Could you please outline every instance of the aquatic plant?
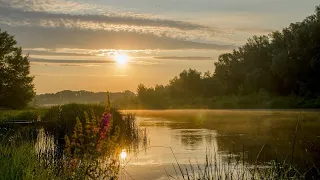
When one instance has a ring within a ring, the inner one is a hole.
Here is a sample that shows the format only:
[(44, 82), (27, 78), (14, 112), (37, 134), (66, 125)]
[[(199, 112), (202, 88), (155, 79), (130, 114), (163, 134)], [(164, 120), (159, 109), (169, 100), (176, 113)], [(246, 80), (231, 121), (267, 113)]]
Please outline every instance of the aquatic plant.
[(96, 117), (92, 111), (91, 113), (91, 117), (89, 117), (88, 113), (84, 112), (85, 121), (81, 121), (77, 118), (71, 138), (67, 134), (65, 137), (66, 146), (65, 149), (66, 160), (65, 171), (72, 177), (77, 178), (75, 179), (89, 177), (94, 179), (99, 178), (105, 179), (116, 178), (119, 170), (119, 145), (117, 142), (119, 135), (120, 128), (116, 127), (115, 133), (110, 134), (112, 127), (113, 123), (112, 115), (110, 111), (110, 103), (109, 100), (105, 111), (100, 118)]

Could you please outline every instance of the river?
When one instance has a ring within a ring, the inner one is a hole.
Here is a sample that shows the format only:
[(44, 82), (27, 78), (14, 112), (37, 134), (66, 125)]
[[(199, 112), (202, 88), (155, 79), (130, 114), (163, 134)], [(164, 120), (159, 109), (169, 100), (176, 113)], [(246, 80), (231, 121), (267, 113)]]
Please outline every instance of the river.
[(131, 110), (133, 111), (122, 111), (128, 113), (134, 113), (137, 117), (139, 125), (147, 136), (147, 142), (137, 151), (128, 151), (125, 158), (123, 157), (121, 178), (126, 179), (168, 179), (180, 174), (178, 163), (183, 170), (187, 168), (190, 170), (204, 167), (206, 156), (214, 157), (214, 161), (218, 161), (218, 164), (228, 164), (233, 165), (238, 162), (247, 166), (251, 164), (257, 164), (268, 167), (272, 161), (276, 159), (289, 161), (294, 163), (302, 172), (311, 166), (320, 167), (320, 113), (316, 111), (278, 110), (164, 110)]

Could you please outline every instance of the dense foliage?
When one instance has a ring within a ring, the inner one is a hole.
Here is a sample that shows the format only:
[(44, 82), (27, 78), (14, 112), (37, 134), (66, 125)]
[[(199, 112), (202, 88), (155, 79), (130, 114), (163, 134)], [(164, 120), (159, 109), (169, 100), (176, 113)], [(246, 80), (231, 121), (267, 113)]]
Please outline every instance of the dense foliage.
[[(148, 88), (141, 84), (138, 87), (138, 98), (143, 107), (152, 108), (166, 108), (179, 107), (179, 104), (191, 107), (197, 107), (197, 105), (210, 108), (313, 108), (320, 107), (320, 85), (318, 81), (320, 77), (320, 6), (317, 6), (314, 14), (308, 17), (301, 22), (293, 23), (288, 27), (280, 31), (273, 32), (267, 36), (255, 36), (249, 39), (247, 43), (230, 53), (226, 53), (219, 56), (218, 60), (215, 64), (215, 73), (207, 72), (203, 74), (193, 69), (185, 70), (176, 77), (166, 86), (158, 85), (153, 88)], [(229, 102), (222, 102), (228, 100), (232, 100)]]
[(21, 47), (17, 47), (17, 43), (14, 39), (14, 37), (10, 35), (6, 32), (1, 32), (0, 28), (0, 107), (11, 108), (22, 108), (26, 106), (29, 101), (33, 98), (35, 94), (34, 89), (34, 85), (32, 84), (33, 78), (30, 74), (30, 67), (29, 63), (28, 56), (23, 56)]
[(222, 54), (216, 64), (215, 62), (216, 69), (214, 77), (224, 85), (227, 93), (232, 94), (232, 93), (243, 94), (254, 93), (263, 90), (269, 93), (284, 96), (292, 94), (301, 96), (316, 97), (320, 95), (320, 86), (318, 82), (320, 75), (320, 6), (318, 6), (314, 15), (309, 16), (301, 22), (293, 23), (288, 27), (280, 31), (273, 32), (268, 36), (255, 36), (249, 40), (245, 45), (230, 53)]

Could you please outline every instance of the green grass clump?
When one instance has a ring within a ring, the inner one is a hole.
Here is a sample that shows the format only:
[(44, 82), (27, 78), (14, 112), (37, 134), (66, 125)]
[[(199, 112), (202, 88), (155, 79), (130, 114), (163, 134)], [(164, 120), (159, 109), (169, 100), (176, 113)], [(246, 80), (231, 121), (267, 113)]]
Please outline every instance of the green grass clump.
[(105, 109), (104, 106), (97, 105), (79, 104), (66, 104), (68, 105), (55, 106), (51, 107), (44, 115), (42, 119), (42, 121), (48, 122), (52, 123), (52, 126), (47, 128), (54, 131), (56, 133), (62, 133), (63, 137), (65, 135), (71, 135), (73, 131), (74, 125), (75, 127), (77, 116), (80, 120), (81, 118), (82, 123), (85, 123), (85, 119), (84, 112), (88, 113), (90, 117), (93, 116), (101, 116)]
[(46, 113), (47, 109), (45, 108), (38, 108), (36, 109), (15, 110), (0, 110), (0, 122), (13, 121), (36, 121), (40, 116), (40, 118)]
[[(49, 166), (43, 166), (39, 163), (37, 155), (33, 143), (23, 143), (18, 145), (8, 145), (0, 144), (0, 175), (1, 173), (0, 179), (12, 180), (17, 179), (31, 180), (38, 179), (51, 179), (54, 177), (56, 177), (53, 168)], [(59, 179), (58, 177), (54, 179)]]
[[(101, 105), (83, 104), (67, 104), (60, 106), (54, 106), (49, 109), (43, 116), (42, 121), (49, 122), (53, 123), (56, 130), (64, 131), (64, 134), (71, 135), (74, 127), (76, 123), (76, 119), (79, 118), (82, 122), (80, 123), (85, 123), (85, 111), (90, 117), (95, 116), (99, 118), (106, 111), (106, 107)], [(118, 127), (123, 131), (130, 131), (133, 125), (134, 121), (134, 117), (129, 118), (120, 113), (117, 109), (111, 108), (111, 112), (113, 120), (113, 126)]]
[[(78, 117), (82, 124), (85, 124), (85, 113), (87, 113), (89, 117), (96, 117), (99, 119), (105, 111), (106, 107), (102, 105), (90, 104), (67, 104), (60, 106), (54, 106), (49, 109), (43, 116), (42, 121), (48, 123), (45, 127), (47, 131), (48, 131), (55, 135), (59, 139), (63, 139), (65, 135), (71, 136), (75, 126)], [(134, 115), (130, 114), (124, 114), (120, 113), (117, 109), (111, 107), (110, 112), (112, 115), (112, 124), (111, 134), (115, 133), (117, 128), (120, 130), (119, 135), (119, 143), (123, 145), (130, 145), (138, 144), (140, 139), (139, 128), (136, 122)]]

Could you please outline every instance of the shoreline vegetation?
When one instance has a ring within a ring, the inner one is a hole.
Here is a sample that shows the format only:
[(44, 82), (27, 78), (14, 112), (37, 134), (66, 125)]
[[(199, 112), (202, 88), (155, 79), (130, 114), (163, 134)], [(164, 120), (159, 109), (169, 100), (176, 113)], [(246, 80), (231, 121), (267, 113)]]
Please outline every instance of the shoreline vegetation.
[[(69, 104), (51, 107), (50, 109), (42, 110), (43, 114), (38, 120), (33, 118), (38, 116), (35, 111), (21, 114), (26, 114), (26, 117), (18, 113), (16, 118), (14, 115), (10, 116), (17, 120), (22, 117), (29, 118), (29, 121), (35, 121), (40, 123), (37, 125), (20, 123), (14, 124), (0, 124), (0, 162), (3, 166), (0, 167), (0, 173), (4, 179), (50, 179), (55, 176), (58, 179), (117, 179), (119, 172), (119, 155), (122, 149), (130, 150), (139, 145), (144, 139), (136, 123), (134, 115), (121, 113), (107, 102), (107, 106), (82, 104)], [(40, 122), (47, 122), (44, 125)]]
[[(320, 97), (313, 98), (303, 97), (293, 95), (289, 96), (271, 96), (262, 92), (260, 93), (245, 95), (241, 95), (219, 96), (207, 98), (199, 97), (192, 97), (180, 99), (174, 99), (169, 97), (163, 96), (163, 98), (160, 102), (161, 97), (155, 98), (159, 100), (159, 101), (154, 100), (154, 97), (142, 97), (150, 95), (138, 94), (128, 91), (121, 93), (116, 93), (117, 97), (113, 97), (111, 92), (111, 101), (113, 105), (119, 109), (126, 110), (135, 110), (133, 109), (142, 110), (142, 109), (150, 110), (181, 109), (274, 109), (272, 110), (281, 109), (320, 109)], [(94, 96), (101, 96), (97, 94), (106, 94), (102, 91), (97, 93), (85, 91), (74, 91), (66, 90), (68, 91), (63, 91), (53, 94), (44, 94), (36, 96), (37, 103), (30, 105), (36, 108), (41, 108), (45, 109), (51, 106), (62, 105), (66, 103), (57, 100), (64, 98), (67, 103), (92, 104), (103, 104), (106, 102), (99, 100), (92, 100)], [(93, 94), (82, 97), (81, 94)], [(45, 103), (43, 99), (47, 99)], [(70, 95), (65, 95), (67, 93)]]
[[(313, 167), (305, 172), (301, 172), (298, 167), (290, 163), (290, 160), (286, 159), (284, 160), (276, 159), (264, 165), (257, 163), (260, 153), (256, 158), (256, 162), (250, 163), (245, 162), (244, 156), (246, 155), (244, 150), (243, 154), (228, 154), (226, 158), (226, 163), (222, 162), (220, 155), (216, 152), (212, 152), (209, 150), (203, 163), (191, 164), (181, 164), (177, 158), (172, 166), (176, 169), (174, 174), (169, 174), (165, 168), (162, 173), (169, 179), (195, 179), (199, 180), (220, 179), (250, 179), (255, 180), (266, 179), (285, 180), (292, 179), (290, 180), (316, 179), (320, 176), (318, 167)], [(122, 167), (118, 164), (109, 163), (112, 167), (100, 174), (98, 174), (92, 169), (90, 161), (88, 165), (82, 160), (82, 167), (74, 167), (73, 163), (76, 161), (71, 161), (71, 167), (68, 163), (68, 168), (60, 166), (68, 159), (64, 159), (57, 161), (49, 161), (45, 155), (40, 155), (36, 152), (33, 143), (21, 142), (18, 144), (0, 145), (0, 161), (3, 165), (0, 169), (3, 179), (23, 179), (27, 180), (36, 179), (51, 179), (53, 176), (56, 179), (94, 179), (100, 177), (107, 177), (107, 179), (117, 179), (119, 171), (123, 171), (129, 173), (124, 169), (127, 167)], [(106, 164), (102, 163), (104, 168), (109, 165), (106, 162)], [(311, 170), (319, 174), (310, 174)], [(111, 170), (114, 174), (110, 175)]]

